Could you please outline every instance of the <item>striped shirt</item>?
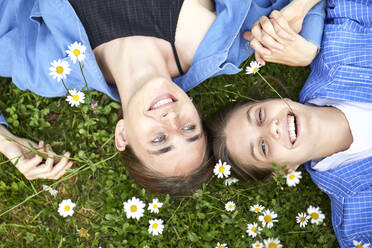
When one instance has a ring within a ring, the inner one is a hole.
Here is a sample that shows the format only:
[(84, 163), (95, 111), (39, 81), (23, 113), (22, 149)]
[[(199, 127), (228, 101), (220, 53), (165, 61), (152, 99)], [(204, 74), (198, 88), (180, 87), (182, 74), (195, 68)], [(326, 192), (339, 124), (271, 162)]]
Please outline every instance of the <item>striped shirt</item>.
[[(316, 98), (342, 100), (370, 103), (372, 102), (372, 0), (328, 0), (327, 5), (323, 39), (320, 52), (311, 65), (312, 70), (309, 77), (300, 94), (300, 101), (304, 103)], [(307, 163), (306, 167), (313, 180), (321, 190), (328, 194), (331, 201), (332, 217), (332, 222), (340, 247), (355, 247), (353, 241), (372, 244), (372, 153), (371, 156), (324, 172), (318, 172), (311, 169), (310, 163)]]

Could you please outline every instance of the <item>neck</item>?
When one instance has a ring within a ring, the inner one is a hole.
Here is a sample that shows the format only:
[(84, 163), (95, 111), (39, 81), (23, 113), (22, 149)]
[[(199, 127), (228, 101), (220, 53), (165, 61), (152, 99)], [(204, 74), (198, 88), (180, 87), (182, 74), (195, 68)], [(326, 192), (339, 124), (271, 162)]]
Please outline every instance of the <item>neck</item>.
[(168, 66), (168, 58), (163, 51), (162, 44), (158, 45), (156, 41), (143, 39), (144, 38), (131, 37), (131, 39), (122, 40), (120, 39), (113, 40), (98, 47), (94, 50), (95, 55), (106, 81), (116, 83), (122, 103), (123, 110), (133, 95), (150, 80), (161, 77), (171, 79), (171, 73)]
[(314, 148), (314, 155), (313, 159), (318, 158), (322, 158), (327, 157), (331, 155), (348, 149), (352, 143), (353, 139), (349, 125), (347, 120), (345, 116), (342, 111), (334, 107), (316, 107), (317, 115), (319, 119), (319, 133), (318, 142)]

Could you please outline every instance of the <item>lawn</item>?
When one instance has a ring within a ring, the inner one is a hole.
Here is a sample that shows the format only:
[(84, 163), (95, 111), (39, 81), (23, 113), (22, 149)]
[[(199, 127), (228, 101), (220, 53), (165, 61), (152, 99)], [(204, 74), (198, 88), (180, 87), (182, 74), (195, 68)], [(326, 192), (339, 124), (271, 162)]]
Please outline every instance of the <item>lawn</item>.
[[(71, 107), (63, 98), (44, 98), (27, 91), (21, 91), (12, 84), (10, 79), (0, 79), (0, 111), (7, 119), (11, 130), (14, 134), (37, 141), (42, 140), (51, 145), (55, 153), (62, 154), (66, 151), (72, 152), (73, 167), (61, 181), (41, 180), (29, 181), (24, 178), (11, 163), (1, 156), (0, 185), (0, 247), (178, 247), (216, 247), (218, 242), (226, 245), (230, 248), (252, 247), (254, 242), (270, 238), (278, 238), (284, 247), (338, 247), (331, 223), (330, 202), (326, 194), (322, 193), (311, 180), (306, 170), (302, 168), (302, 179), (296, 187), (287, 187), (284, 177), (266, 183), (238, 182), (229, 186), (224, 185), (224, 180), (214, 176), (198, 192), (186, 197), (171, 197), (167, 195), (156, 195), (139, 187), (128, 177), (124, 166), (114, 144), (113, 135), (120, 105), (102, 94), (94, 91), (87, 92), (86, 103), (77, 107)], [(229, 76), (222, 76), (210, 79), (188, 92), (206, 120), (215, 111), (227, 103), (244, 99), (260, 99), (278, 96), (256, 75), (246, 75), (243, 70), (240, 74)], [(270, 64), (260, 69), (262, 74), (282, 96), (297, 100), (299, 92), (309, 73), (309, 68), (293, 68), (280, 65)], [(255, 222), (262, 226), (258, 219), (259, 214), (250, 211), (250, 206), (259, 204), (276, 213), (278, 217), (272, 228), (265, 227), (257, 237), (251, 238), (246, 231), (247, 224)], [(308, 223), (303, 229), (296, 222), (297, 213), (305, 212), (310, 205), (319, 207), (325, 215), (325, 220), (318, 225)], [(134, 196), (142, 200), (147, 205), (144, 214), (140, 219), (128, 219), (123, 208), (123, 203)], [(58, 205), (65, 199), (69, 199), (76, 204), (73, 215), (65, 218), (58, 213)], [(162, 219), (164, 223), (164, 231), (157, 237), (148, 232), (150, 219)], [(158, 214), (148, 212), (147, 207), (154, 197), (164, 203)], [(42, 185), (48, 185), (59, 191), (55, 197), (44, 191)], [(225, 204), (229, 201), (233, 201), (237, 208), (233, 211), (225, 211)], [(93, 100), (99, 104), (97, 108), (90, 107)]]

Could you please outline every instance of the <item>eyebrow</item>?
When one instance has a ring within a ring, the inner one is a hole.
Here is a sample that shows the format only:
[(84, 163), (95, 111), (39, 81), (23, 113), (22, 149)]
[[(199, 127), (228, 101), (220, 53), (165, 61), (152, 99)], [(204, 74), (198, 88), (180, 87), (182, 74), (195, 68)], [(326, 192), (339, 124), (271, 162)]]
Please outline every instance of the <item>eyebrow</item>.
[(246, 113), (247, 119), (250, 124), (252, 124), (252, 120), (250, 114), (250, 112), (253, 106), (252, 105), (247, 109)]
[[(254, 147), (251, 141), (250, 143), (250, 152), (252, 157), (258, 162), (260, 161), (255, 154), (254, 149)], [(252, 120), (250, 114), (250, 112), (253, 106), (252, 105), (247, 109), (246, 113), (248, 122), (251, 124), (252, 124)]]
[[(166, 147), (165, 147), (158, 150), (149, 150), (150, 153), (156, 155), (161, 155), (170, 151), (175, 148), (173, 147), (175, 146), (171, 145)], [(201, 133), (198, 134), (192, 137), (186, 139), (186, 141), (192, 143), (190, 142), (194, 142), (198, 140), (202, 137)]]

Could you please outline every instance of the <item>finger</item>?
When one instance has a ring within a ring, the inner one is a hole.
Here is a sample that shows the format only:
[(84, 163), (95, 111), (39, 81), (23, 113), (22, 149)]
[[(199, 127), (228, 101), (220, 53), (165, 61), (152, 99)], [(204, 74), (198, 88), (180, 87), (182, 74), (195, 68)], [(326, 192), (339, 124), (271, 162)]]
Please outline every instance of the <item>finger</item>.
[(278, 41), (274, 39), (269, 35), (265, 32), (263, 32), (262, 37), (262, 42), (261, 42), (263, 46), (271, 50), (275, 49), (279, 50), (283, 50), (284, 49), (283, 45), (281, 45)]
[(272, 25), (273, 25), (275, 32), (277, 35), (284, 39), (291, 40), (296, 40), (297, 35), (296, 32), (293, 31), (288, 22), (282, 14), (278, 11), (273, 11), (270, 15)]
[(253, 36), (251, 32), (247, 31), (243, 33), (243, 38), (250, 41), (253, 39)]
[(49, 179), (56, 180), (57, 180), (61, 177), (66, 173), (67, 169), (71, 168), (71, 167), (73, 164), (74, 163), (70, 161), (64, 168), (53, 177)]
[(16, 167), (20, 172), (26, 176), (30, 170), (31, 170), (36, 167), (41, 163), (43, 159), (41, 156), (35, 155), (34, 157), (30, 159), (26, 159), (22, 157), (16, 165)]
[(258, 62), (263, 66), (265, 66), (266, 62), (265, 61), (260, 55), (259, 53), (255, 53), (255, 58), (257, 62)]
[(270, 55), (271, 53), (272, 52), (268, 49), (264, 48), (260, 42), (256, 39), (253, 39), (250, 43), (252, 48), (255, 50), (255, 53)]
[(261, 41), (262, 28), (261, 27), (259, 20), (252, 26), (251, 32), (252, 36), (253, 36), (251, 40), (251, 42), (253, 38), (259, 40), (257, 41)]
[(70, 153), (66, 152), (68, 153), (65, 153), (63, 158), (62, 158), (60, 162), (57, 163), (49, 173), (45, 175), (48, 178), (53, 179), (58, 173), (64, 169), (69, 162), (68, 157), (69, 159)]

